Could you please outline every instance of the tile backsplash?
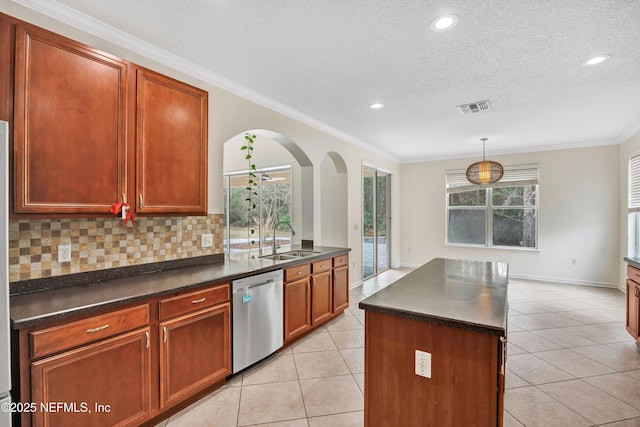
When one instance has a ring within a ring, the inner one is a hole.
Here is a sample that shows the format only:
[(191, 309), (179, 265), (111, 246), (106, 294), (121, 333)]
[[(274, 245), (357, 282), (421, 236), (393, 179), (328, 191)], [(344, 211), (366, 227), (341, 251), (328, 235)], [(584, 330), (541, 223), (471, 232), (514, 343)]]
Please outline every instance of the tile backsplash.
[[(223, 253), (223, 214), (210, 214), (202, 217), (136, 217), (134, 229), (130, 224), (125, 228), (121, 219), (115, 218), (61, 219), (11, 219), (9, 226), (9, 278), (12, 282), (120, 267)], [(58, 263), (58, 247), (62, 244), (71, 244), (71, 262)], [(213, 247), (201, 248), (201, 234), (213, 233)]]

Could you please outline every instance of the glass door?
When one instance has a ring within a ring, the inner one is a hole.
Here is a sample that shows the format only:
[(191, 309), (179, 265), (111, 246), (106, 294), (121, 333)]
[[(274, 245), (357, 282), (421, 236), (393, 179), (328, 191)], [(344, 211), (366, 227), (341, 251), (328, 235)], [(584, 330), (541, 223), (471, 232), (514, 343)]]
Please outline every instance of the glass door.
[(390, 268), (390, 174), (370, 167), (364, 166), (363, 171), (363, 209), (362, 228), (363, 278), (368, 278), (380, 272)]

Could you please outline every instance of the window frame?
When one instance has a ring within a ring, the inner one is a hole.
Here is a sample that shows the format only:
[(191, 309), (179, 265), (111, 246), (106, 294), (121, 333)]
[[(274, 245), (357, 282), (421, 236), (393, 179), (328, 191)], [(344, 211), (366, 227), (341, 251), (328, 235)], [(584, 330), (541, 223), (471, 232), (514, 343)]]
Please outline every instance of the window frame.
[(627, 251), (627, 257), (636, 258), (640, 253), (640, 149), (629, 154), (627, 158), (627, 231), (628, 238)]
[[(235, 177), (241, 177), (248, 176), (250, 170), (240, 170), (242, 171), (223, 172), (223, 216), (224, 220), (223, 243), (223, 253), (230, 254), (230, 217), (228, 212), (231, 196), (229, 189), (231, 188), (231, 179)], [(263, 174), (287, 172), (290, 174), (290, 201), (290, 220), (293, 224), (294, 212), (294, 168), (292, 164), (281, 164), (283, 165), (259, 168), (252, 172), (261, 177)], [(264, 254), (265, 229), (262, 222), (257, 226), (256, 247), (259, 257)], [(258, 179), (259, 184), (257, 189), (258, 195), (257, 207), (261, 219), (263, 212), (263, 206), (262, 201), (264, 184), (262, 179)], [(249, 252), (248, 248), (246, 251), (239, 252)]]
[[(499, 183), (484, 185), (474, 185), (467, 182), (465, 171), (457, 170), (446, 172), (445, 213), (445, 246), (457, 246), (475, 248), (485, 248), (534, 252), (539, 252), (539, 208), (540, 192), (538, 179), (539, 171), (538, 165), (521, 165), (517, 166), (505, 166), (505, 177)], [(496, 209), (518, 209), (523, 211), (527, 209), (533, 209), (535, 214), (535, 245), (532, 247), (495, 245), (493, 241), (494, 213)], [(449, 219), (451, 208), (455, 211), (485, 211), (485, 243), (462, 243), (449, 241)], [(515, 206), (493, 206), (493, 192), (494, 188), (515, 187), (524, 187), (527, 186), (535, 186), (535, 202), (534, 206), (519, 205)], [(450, 194), (473, 191), (476, 190), (485, 190), (485, 206), (450, 206)]]

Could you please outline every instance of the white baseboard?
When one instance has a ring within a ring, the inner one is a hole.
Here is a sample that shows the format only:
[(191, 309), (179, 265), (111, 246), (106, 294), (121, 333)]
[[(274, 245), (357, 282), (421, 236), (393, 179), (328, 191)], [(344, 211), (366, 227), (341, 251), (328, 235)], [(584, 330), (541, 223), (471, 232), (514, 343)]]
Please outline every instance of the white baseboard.
[(591, 281), (575, 279), (558, 278), (554, 277), (541, 276), (537, 276), (514, 274), (509, 275), (510, 278), (545, 282), (570, 284), (583, 286), (602, 287), (610, 288), (621, 289), (620, 285), (612, 283)]
[(349, 290), (352, 290), (363, 284), (363, 282), (362, 280), (358, 280), (360, 281), (353, 282), (349, 284)]

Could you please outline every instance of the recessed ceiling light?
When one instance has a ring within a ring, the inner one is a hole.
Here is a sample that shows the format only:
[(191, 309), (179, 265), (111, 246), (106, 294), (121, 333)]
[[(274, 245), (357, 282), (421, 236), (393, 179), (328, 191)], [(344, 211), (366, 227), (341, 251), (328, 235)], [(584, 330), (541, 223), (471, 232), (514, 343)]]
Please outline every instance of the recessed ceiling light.
[(458, 21), (458, 17), (453, 14), (446, 14), (435, 18), (430, 24), (430, 29), (435, 32), (441, 32), (446, 31), (450, 29), (456, 25)]
[(379, 109), (384, 108), (384, 104), (380, 103), (374, 103), (369, 106), (370, 109)]
[(605, 54), (601, 55), (599, 55), (589, 58), (582, 63), (583, 66), (589, 66), (599, 64), (609, 59), (611, 55)]

